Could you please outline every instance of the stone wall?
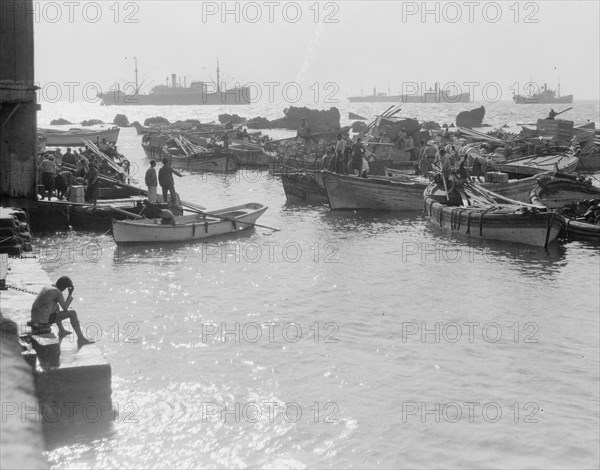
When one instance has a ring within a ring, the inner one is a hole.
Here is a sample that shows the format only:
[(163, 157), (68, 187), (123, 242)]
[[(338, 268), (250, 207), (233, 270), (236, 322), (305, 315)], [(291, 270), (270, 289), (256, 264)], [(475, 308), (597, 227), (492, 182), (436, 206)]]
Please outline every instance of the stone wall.
[(48, 465), (42, 453), (45, 447), (42, 431), (42, 421), (35, 392), (33, 375), (31, 367), (27, 364), (21, 355), (21, 347), (18, 341), (16, 324), (0, 314), (0, 374), (2, 378), (0, 385), (1, 416), (0, 425), (0, 469), (46, 469)]

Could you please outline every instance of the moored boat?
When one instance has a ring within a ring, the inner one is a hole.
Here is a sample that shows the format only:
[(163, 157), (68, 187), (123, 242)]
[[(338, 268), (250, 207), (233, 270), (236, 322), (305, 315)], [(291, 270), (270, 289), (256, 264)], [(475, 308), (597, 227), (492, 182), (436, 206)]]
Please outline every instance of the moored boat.
[(307, 171), (305, 172), (284, 172), (281, 174), (282, 182), (285, 194), (288, 201), (301, 201), (311, 203), (327, 204), (327, 194), (323, 185), (323, 179), (320, 171)]
[(429, 181), (422, 177), (408, 176), (402, 180), (396, 178), (374, 177), (363, 178), (355, 176), (338, 174), (327, 171), (322, 171), (323, 184), (327, 193), (328, 202), (332, 210), (343, 209), (349, 210), (362, 209), (400, 211), (406, 211), (423, 210), (423, 192)]
[(267, 210), (266, 206), (256, 203), (249, 203), (242, 205), (231, 207), (199, 214), (175, 217), (175, 224), (163, 224), (160, 219), (143, 219), (132, 221), (123, 221), (113, 220), (113, 236), (116, 243), (159, 243), (180, 242), (198, 240), (221, 235), (233, 233), (251, 228), (259, 217)]
[(487, 198), (482, 199), (476, 198), (463, 192), (452, 191), (448, 194), (443, 186), (433, 183), (426, 188), (424, 193), (425, 201), (425, 213), (439, 226), (454, 233), (470, 237), (512, 242), (544, 247), (557, 238), (565, 223), (563, 218), (560, 214), (531, 206), (493, 202)]
[(555, 210), (563, 215), (566, 221), (565, 232), (568, 239), (588, 239), (600, 241), (600, 188), (594, 186), (589, 182), (576, 177), (562, 175), (554, 178), (540, 178), (539, 184), (533, 189), (530, 196), (532, 204), (540, 205)]
[(195, 172), (214, 172), (223, 173), (236, 171), (238, 166), (236, 157), (229, 153), (218, 153), (209, 152), (194, 154), (189, 156), (169, 155), (165, 157), (169, 159), (172, 168), (179, 169)]
[(549, 171), (557, 171), (565, 173), (573, 173), (579, 163), (579, 159), (573, 155), (563, 154), (553, 154), (555, 155), (530, 156), (502, 162), (494, 162), (493, 166), (498, 171), (508, 173), (510, 177), (522, 178), (526, 176), (530, 176)]
[(46, 146), (65, 146), (78, 147), (84, 145), (83, 140), (89, 140), (95, 143), (97, 140), (101, 141), (104, 139), (109, 143), (116, 144), (117, 142), (120, 131), (120, 127), (114, 127), (109, 129), (95, 130), (71, 129), (66, 131), (51, 129), (38, 129), (38, 133), (44, 136), (46, 140)]

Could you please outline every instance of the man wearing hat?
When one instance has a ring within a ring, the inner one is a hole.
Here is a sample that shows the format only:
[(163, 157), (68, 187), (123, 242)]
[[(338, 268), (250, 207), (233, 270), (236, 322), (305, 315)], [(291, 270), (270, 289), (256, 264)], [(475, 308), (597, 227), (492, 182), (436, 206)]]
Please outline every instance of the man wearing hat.
[[(59, 339), (71, 334), (62, 326), (62, 321), (68, 318), (76, 333), (79, 347), (94, 342), (84, 337), (80, 325), (76, 312), (68, 309), (73, 300), (72, 294), (74, 287), (70, 278), (66, 276), (61, 276), (54, 285), (43, 287), (38, 294), (31, 308), (31, 319), (33, 332), (45, 329), (55, 322), (59, 330)], [(68, 297), (65, 299), (62, 292), (68, 288)]]

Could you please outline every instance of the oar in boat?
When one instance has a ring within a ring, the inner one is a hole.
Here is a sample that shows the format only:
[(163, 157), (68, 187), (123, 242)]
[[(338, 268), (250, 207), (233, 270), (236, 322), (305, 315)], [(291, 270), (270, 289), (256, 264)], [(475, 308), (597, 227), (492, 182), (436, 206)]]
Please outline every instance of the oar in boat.
[(206, 207), (196, 204), (186, 201), (184, 201), (180, 200), (180, 204), (184, 207), (186, 207), (190, 209), (194, 209), (196, 211), (202, 211), (206, 209)]
[(275, 231), (281, 231), (281, 229), (271, 227), (250, 222), (246, 222), (239, 220), (219, 215), (198, 210), (190, 210), (190, 212), (194, 212), (202, 215), (206, 217), (212, 217), (220, 219), (225, 221), (229, 221), (237, 223), (240, 223), (252, 226), (264, 228), (269, 229)]
[(499, 199), (507, 202), (512, 204), (524, 206), (532, 208), (544, 209), (544, 207), (532, 204), (525, 203), (523, 202), (508, 198), (480, 186), (474, 183), (467, 183), (470, 187), (477, 190), (484, 195), (491, 197), (495, 199)]
[(132, 217), (136, 219), (144, 219), (144, 217), (138, 214), (135, 214), (121, 209), (113, 206), (112, 205), (108, 205), (107, 207), (116, 212), (124, 214), (124, 215)]
[(570, 107), (566, 109), (555, 114), (555, 117), (559, 115), (572, 109), (574, 108), (572, 107)]

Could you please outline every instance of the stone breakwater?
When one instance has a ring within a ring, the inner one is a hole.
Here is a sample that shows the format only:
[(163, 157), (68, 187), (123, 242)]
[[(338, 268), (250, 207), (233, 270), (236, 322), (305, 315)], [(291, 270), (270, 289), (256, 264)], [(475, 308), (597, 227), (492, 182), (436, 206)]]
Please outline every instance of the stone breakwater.
[(42, 430), (42, 422), (38, 409), (32, 370), (23, 358), (17, 334), (17, 324), (0, 314), (0, 374), (2, 378), (0, 385), (1, 419), (0, 424), (0, 467), (4, 469), (48, 469), (48, 465), (43, 455), (45, 445)]

